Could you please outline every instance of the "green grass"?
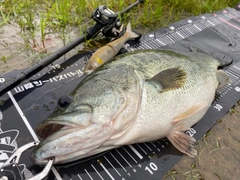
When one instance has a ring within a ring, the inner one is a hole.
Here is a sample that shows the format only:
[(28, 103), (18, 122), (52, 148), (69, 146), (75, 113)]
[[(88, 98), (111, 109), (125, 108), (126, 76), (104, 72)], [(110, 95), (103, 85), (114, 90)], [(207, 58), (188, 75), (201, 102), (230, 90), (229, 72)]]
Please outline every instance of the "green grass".
[[(90, 19), (92, 12), (100, 5), (105, 5), (116, 12), (131, 4), (137, 0), (131, 0), (127, 1), (121, 0), (118, 1), (114, 0), (77, 0), (79, 1), (71, 0), (26, 0), (22, 1), (16, 0), (6, 0), (0, 2), (0, 14), (4, 22), (17, 22), (23, 31), (29, 30), (33, 32), (40, 29), (40, 25), (35, 21), (40, 17), (46, 21), (45, 23), (51, 31), (57, 31), (61, 32), (66, 29), (72, 26), (78, 26)], [(163, 26), (180, 19), (188, 14), (189, 16), (212, 12), (224, 8), (228, 6), (233, 7), (238, 3), (238, 0), (191, 0), (187, 1), (183, 0), (145, 0), (145, 4), (140, 4), (134, 8), (121, 19), (125, 22), (131, 21), (134, 27), (147, 27), (152, 29)], [(9, 12), (11, 12), (11, 16), (9, 16)]]
[[(126, 1), (122, 0), (74, 0), (26, 0), (22, 1), (16, 0), (2, 0), (0, 3), (0, 27), (8, 23), (19, 25), (20, 32), (27, 49), (30, 46), (40, 46), (45, 49), (44, 40), (47, 34), (58, 34), (65, 45), (70, 40), (68, 36), (69, 32), (76, 30), (81, 34), (90, 26), (95, 23), (91, 18), (91, 16), (95, 9), (100, 5), (105, 5), (112, 10), (116, 12), (122, 10), (126, 7), (137, 1), (135, 0)], [(183, 0), (145, 0), (145, 2), (131, 9), (130, 11), (120, 18), (122, 23), (126, 25), (129, 20), (132, 26), (139, 32), (144, 33), (164, 26), (190, 16), (206, 13), (210, 13), (214, 11), (222, 9), (228, 6), (233, 8), (238, 2), (238, 0), (191, 0), (187, 1)], [(40, 33), (41, 44), (36, 44), (35, 38), (37, 32)]]

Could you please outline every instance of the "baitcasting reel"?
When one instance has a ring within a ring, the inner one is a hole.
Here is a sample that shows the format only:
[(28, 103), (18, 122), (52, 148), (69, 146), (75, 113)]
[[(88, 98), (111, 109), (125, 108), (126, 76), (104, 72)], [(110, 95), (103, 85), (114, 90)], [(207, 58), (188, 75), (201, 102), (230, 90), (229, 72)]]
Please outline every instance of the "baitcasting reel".
[(121, 26), (122, 25), (119, 20), (118, 17), (118, 13), (116, 13), (111, 10), (105, 6), (103, 5), (101, 5), (95, 10), (92, 16), (92, 17), (97, 23), (101, 24), (103, 28), (102, 31), (103, 35), (107, 37), (116, 37), (119, 35), (120, 31), (118, 30)]

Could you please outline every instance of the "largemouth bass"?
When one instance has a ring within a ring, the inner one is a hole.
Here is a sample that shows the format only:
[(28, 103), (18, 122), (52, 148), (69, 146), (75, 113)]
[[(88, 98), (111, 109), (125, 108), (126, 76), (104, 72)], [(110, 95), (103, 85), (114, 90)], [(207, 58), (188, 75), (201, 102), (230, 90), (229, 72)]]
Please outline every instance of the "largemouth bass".
[(123, 36), (116, 40), (115, 40), (100, 48), (95, 52), (93, 54), (89, 60), (88, 61), (83, 71), (86, 72), (90, 72), (97, 69), (97, 68), (111, 59), (118, 53), (125, 43), (127, 41), (134, 38), (137, 38), (139, 35), (132, 31), (130, 23), (128, 23), (126, 31)]
[(149, 50), (130, 53), (123, 55), (117, 57), (105, 64), (89, 75), (80, 83), (73, 94), (73, 101), (66, 109), (63, 113), (55, 115), (46, 120), (37, 127), (37, 132), (40, 137), (45, 138), (36, 148), (32, 156), (32, 160), (37, 164), (45, 164), (51, 156), (55, 158), (55, 164), (69, 162), (99, 153), (109, 149), (115, 148), (124, 145), (149, 141), (167, 137), (174, 146), (180, 151), (192, 157), (196, 156), (196, 151), (193, 146), (195, 139), (184, 133), (184, 132), (199, 121), (207, 111), (214, 98), (215, 92), (217, 88), (229, 83), (229, 76), (223, 71), (218, 69), (219, 61), (205, 54), (195, 53), (184, 54), (177, 52), (162, 50)]

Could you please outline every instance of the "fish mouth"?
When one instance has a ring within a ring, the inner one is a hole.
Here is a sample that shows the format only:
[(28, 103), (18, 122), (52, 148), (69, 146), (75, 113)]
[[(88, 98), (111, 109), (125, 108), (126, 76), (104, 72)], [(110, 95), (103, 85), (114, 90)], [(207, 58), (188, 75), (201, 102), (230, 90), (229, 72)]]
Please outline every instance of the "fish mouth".
[(62, 124), (52, 123), (53, 124), (49, 123), (48, 123), (46, 124), (41, 124), (41, 125), (37, 127), (36, 131), (38, 136), (44, 139), (45, 139), (58, 131), (64, 128), (64, 127), (67, 128), (67, 126)]
[[(86, 157), (94, 155), (102, 151), (102, 149), (107, 150), (111, 147), (100, 147), (106, 140), (110, 138), (111, 134), (112, 128), (111, 124), (98, 124), (90, 123), (85, 127), (77, 125), (71, 122), (67, 121), (55, 121), (49, 120), (51, 121), (44, 122), (37, 127), (36, 131), (39, 136), (43, 139), (39, 145), (35, 148), (31, 156), (31, 159), (34, 164), (41, 165), (46, 165), (51, 157), (54, 159), (54, 164), (63, 164), (78, 160)], [(101, 151), (99, 151), (99, 146), (100, 148)]]
[[(50, 122), (43, 123), (39, 125), (36, 129), (36, 132), (39, 137), (42, 138), (42, 142), (37, 146), (31, 156), (31, 159), (34, 164), (43, 165), (47, 164), (50, 158), (53, 158), (54, 160), (54, 164), (55, 162), (58, 163), (59, 161), (59, 157), (56, 157), (60, 155), (52, 153), (52, 155), (42, 155), (49, 152), (43, 149), (45, 149), (44, 147), (54, 143), (58, 138), (58, 140), (62, 138), (68, 134), (73, 133), (71, 132), (76, 131), (80, 128), (73, 124), (70, 124), (66, 125), (66, 121), (63, 122), (59, 121), (60, 122), (53, 121), (55, 122), (48, 121)], [(64, 146), (64, 144), (59, 144), (62, 146)], [(60, 156), (62, 156), (63, 155), (64, 157), (64, 153)], [(61, 159), (63, 159), (63, 157), (60, 158)], [(51, 147), (48, 148), (51, 149)]]

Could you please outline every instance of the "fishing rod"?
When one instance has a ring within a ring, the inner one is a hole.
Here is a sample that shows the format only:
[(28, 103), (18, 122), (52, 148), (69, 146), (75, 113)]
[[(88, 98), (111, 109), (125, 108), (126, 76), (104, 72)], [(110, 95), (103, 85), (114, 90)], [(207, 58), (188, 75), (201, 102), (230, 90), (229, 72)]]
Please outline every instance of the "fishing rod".
[(8, 91), (12, 89), (22, 82), (24, 80), (34, 75), (47, 66), (68, 52), (86, 40), (89, 40), (102, 30), (103, 35), (107, 37), (111, 36), (116, 37), (118, 34), (116, 30), (122, 25), (119, 21), (118, 16), (121, 15), (140, 3), (144, 3), (144, 0), (137, 0), (136, 2), (130, 5), (123, 10), (117, 13), (115, 13), (111, 10), (105, 6), (102, 5), (97, 8), (94, 12), (92, 16), (92, 19), (96, 21), (95, 25), (87, 29), (85, 33), (75, 40), (69, 43), (65, 46), (56, 51), (46, 58), (20, 73), (19, 75), (12, 79), (4, 82), (0, 87), (0, 96), (1, 96)]

